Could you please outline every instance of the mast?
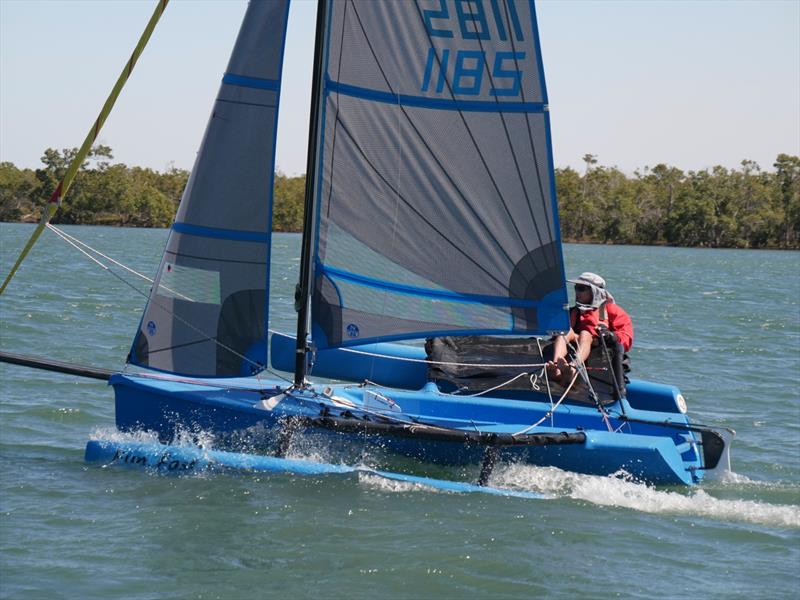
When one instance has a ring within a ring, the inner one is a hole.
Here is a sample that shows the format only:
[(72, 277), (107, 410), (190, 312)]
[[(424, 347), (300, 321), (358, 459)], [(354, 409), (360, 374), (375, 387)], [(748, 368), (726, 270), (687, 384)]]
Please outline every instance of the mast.
[(295, 371), (294, 384), (302, 387), (306, 373), (306, 363), (309, 310), (309, 299), (311, 291), (313, 219), (315, 204), (314, 199), (316, 184), (317, 148), (320, 108), (321, 88), (323, 65), (325, 25), (328, 0), (318, 0), (315, 39), (315, 47), (309, 129), (304, 207), (304, 219), (299, 282), (295, 294), (295, 308), (298, 313), (297, 327)]

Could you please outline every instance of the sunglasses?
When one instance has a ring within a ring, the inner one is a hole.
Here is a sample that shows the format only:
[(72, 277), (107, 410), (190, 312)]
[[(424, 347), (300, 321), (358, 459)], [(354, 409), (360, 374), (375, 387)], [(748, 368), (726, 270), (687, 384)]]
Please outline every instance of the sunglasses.
[(591, 290), (590, 286), (588, 286), (580, 284), (575, 284), (574, 288), (576, 292), (582, 292), (589, 291)]

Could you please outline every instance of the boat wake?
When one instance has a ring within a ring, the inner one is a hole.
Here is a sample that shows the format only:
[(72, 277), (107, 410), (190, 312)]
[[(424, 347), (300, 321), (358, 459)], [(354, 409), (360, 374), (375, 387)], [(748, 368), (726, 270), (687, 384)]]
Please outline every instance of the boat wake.
[(712, 488), (708, 491), (702, 489), (688, 490), (681, 492), (655, 488), (627, 478), (624, 473), (603, 477), (566, 472), (552, 467), (536, 467), (525, 465), (510, 465), (496, 470), (491, 482), (494, 486), (512, 489), (522, 489), (539, 492), (550, 498), (568, 498), (598, 505), (630, 509), (646, 513), (694, 516), (726, 521), (738, 521), (771, 526), (800, 528), (800, 506), (776, 504), (746, 499), (720, 499), (708, 493), (723, 488), (729, 493), (731, 487), (742, 483), (743, 479), (752, 484), (752, 480), (732, 473), (726, 474), (720, 482), (722, 487)]
[[(702, 517), (723, 521), (736, 521), (777, 527), (800, 528), (800, 506), (772, 503), (756, 500), (714, 497), (714, 493), (748, 492), (755, 489), (768, 490), (785, 487), (780, 483), (759, 482), (735, 473), (727, 473), (719, 480), (701, 489), (682, 491), (655, 488), (635, 480), (623, 472), (608, 476), (596, 476), (573, 473), (550, 467), (512, 464), (497, 467), (489, 483), (496, 491), (507, 490), (509, 494), (550, 499), (569, 499), (602, 506), (635, 510), (643, 513)], [(424, 491), (447, 493), (460, 490), (439, 483), (446, 480), (412, 476), (385, 477), (377, 469), (372, 457), (361, 455), (359, 459), (346, 460), (331, 448), (301, 437), (289, 453), (288, 460), (327, 464), (355, 475), (360, 486), (386, 493), (403, 493)], [(156, 445), (158, 441), (156, 434), (140, 431), (125, 433), (112, 428), (95, 430), (90, 439), (103, 440), (124, 446), (141, 444)], [(181, 432), (173, 444), (176, 448), (207, 451), (213, 454), (214, 437), (206, 432)], [(209, 475), (206, 470), (196, 474)]]

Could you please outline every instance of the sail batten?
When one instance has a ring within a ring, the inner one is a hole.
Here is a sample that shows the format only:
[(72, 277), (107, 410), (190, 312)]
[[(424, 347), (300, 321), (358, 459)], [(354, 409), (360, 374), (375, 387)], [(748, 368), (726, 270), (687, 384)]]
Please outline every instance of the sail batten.
[(555, 203), (547, 101), (532, 3), (509, 0), (374, 2), (359, 0), (333, 0), (328, 16), (327, 65), (322, 77), (321, 154), (317, 188), (312, 326), (315, 344), (320, 348), (383, 340), (426, 337), (440, 332), (534, 334), (566, 329), (566, 294)]

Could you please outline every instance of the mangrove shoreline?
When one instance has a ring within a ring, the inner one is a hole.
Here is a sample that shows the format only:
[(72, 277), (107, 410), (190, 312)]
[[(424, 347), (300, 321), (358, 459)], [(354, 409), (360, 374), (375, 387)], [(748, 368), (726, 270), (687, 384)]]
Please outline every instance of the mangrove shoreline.
[[(616, 167), (599, 165), (595, 155), (586, 154), (583, 174), (569, 167), (555, 169), (562, 237), (566, 242), (643, 245), (666, 245), (692, 247), (800, 249), (800, 157), (780, 153), (768, 172), (753, 161), (743, 160), (738, 170), (721, 167), (688, 172), (663, 164), (642, 168), (629, 177)], [(189, 177), (187, 170), (173, 168), (163, 172), (113, 162), (112, 150), (106, 146), (96, 146), (82, 167), (52, 223), (146, 227), (169, 227)], [(42, 157), (43, 167), (36, 169), (18, 168), (11, 162), (0, 162), (0, 222), (38, 222), (44, 207), (77, 151), (46, 149)], [(273, 231), (298, 232), (302, 227), (305, 176), (290, 176), (276, 172)]]

